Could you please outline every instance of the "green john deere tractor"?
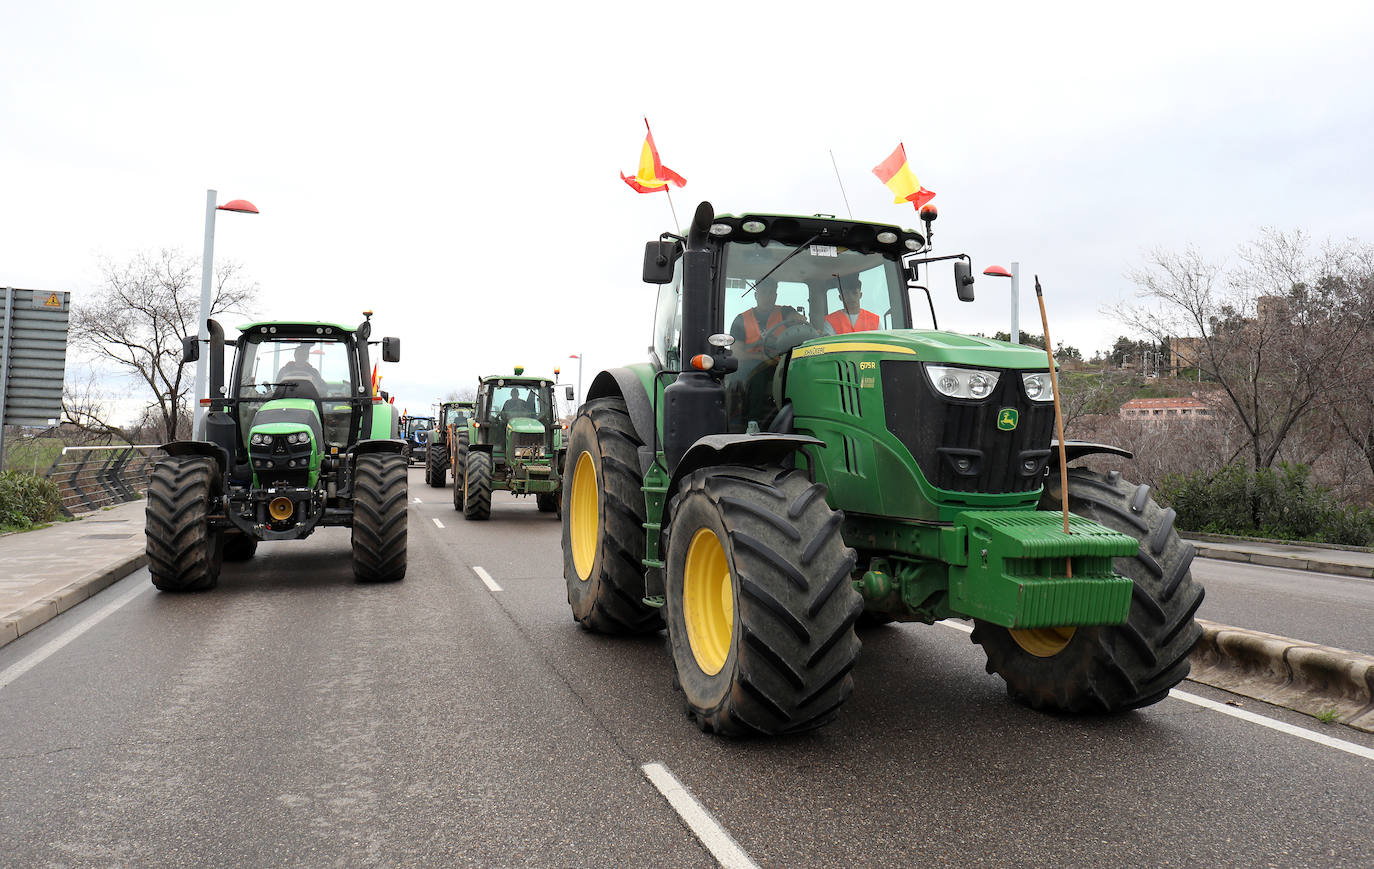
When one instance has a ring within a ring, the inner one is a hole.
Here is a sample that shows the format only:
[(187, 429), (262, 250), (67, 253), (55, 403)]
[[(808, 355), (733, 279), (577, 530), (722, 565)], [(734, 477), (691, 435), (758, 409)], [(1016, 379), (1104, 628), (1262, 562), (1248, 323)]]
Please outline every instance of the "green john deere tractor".
[(441, 403), (434, 427), (429, 436), (426, 458), (426, 481), (431, 487), (442, 488), (447, 482), (447, 474), (452, 461), (452, 454), (454, 439), (460, 431), (465, 439), (467, 422), (472, 417), (474, 410), (474, 401), (451, 401)]
[[(930, 211), (923, 232), (827, 216), (719, 215), (702, 202), (685, 238), (668, 232), (646, 246), (644, 280), (660, 286), (650, 361), (598, 373), (570, 430), (562, 539), (568, 597), (575, 620), (588, 630), (617, 634), (651, 633), (666, 624), (678, 682), (700, 727), (725, 735), (780, 734), (815, 728), (832, 719), (853, 688), (850, 672), (860, 648), (855, 624), (972, 618), (972, 636), (1014, 699), (1036, 708), (1086, 713), (1125, 710), (1157, 702), (1188, 673), (1188, 655), (1201, 633), (1193, 618), (1204, 592), (1189, 574), (1194, 550), (1173, 531), (1174, 515), (1119, 475), (1072, 467), (1066, 474), (1071, 533), (1065, 533), (1050, 370), (1043, 351), (979, 337), (913, 327), (912, 291), (931, 262), (952, 260), (959, 298), (973, 299), (968, 256), (929, 257)], [(1095, 453), (1129, 455), (1113, 446), (1066, 442), (1067, 461)]]
[[(362, 581), (396, 581), (405, 576), (407, 541), (407, 468), (395, 410), (368, 387), (370, 310), (357, 328), (318, 322), (260, 322), (242, 326), (239, 338), (226, 342), (221, 325), (208, 320), (210, 400), (194, 439), (162, 445), (168, 455), (154, 465), (146, 495), (147, 552), (153, 584), (163, 591), (205, 590), (217, 585), (222, 560), (250, 559), (260, 540), (304, 539), (320, 526), (350, 526), (354, 574)], [(383, 361), (399, 361), (399, 339), (388, 337), (381, 342)], [(194, 335), (184, 341), (183, 363), (198, 360), (201, 349)], [(226, 389), (224, 361), (226, 343), (237, 349)]]
[(562, 430), (558, 423), (551, 379), (524, 375), (522, 367), (516, 367), (513, 375), (493, 375), (480, 378), (474, 414), (453, 440), (454, 508), (462, 511), (466, 519), (480, 520), (490, 518), (492, 490), (504, 489), (516, 495), (534, 495), (540, 512), (558, 512), (561, 506)]

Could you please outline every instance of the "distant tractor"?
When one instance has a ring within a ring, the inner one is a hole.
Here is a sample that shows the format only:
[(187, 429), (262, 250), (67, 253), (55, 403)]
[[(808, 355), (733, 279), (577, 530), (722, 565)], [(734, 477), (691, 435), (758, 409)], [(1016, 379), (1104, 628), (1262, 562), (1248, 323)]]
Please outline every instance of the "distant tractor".
[[(726, 735), (786, 735), (832, 721), (851, 692), (859, 643), (855, 624), (971, 618), (973, 638), (1014, 699), (1038, 709), (1083, 713), (1116, 712), (1156, 703), (1188, 674), (1190, 651), (1202, 633), (1193, 618), (1204, 594), (1189, 572), (1194, 549), (1175, 534), (1173, 513), (1117, 474), (1069, 468), (1065, 517), (1050, 366), (1042, 350), (985, 338), (912, 327), (922, 270), (937, 260), (952, 260), (959, 299), (974, 298), (968, 256), (927, 257), (932, 212), (923, 212), (925, 232), (828, 216), (720, 215), (702, 202), (685, 237), (666, 232), (646, 246), (643, 280), (660, 286), (650, 361), (598, 373), (569, 432), (563, 512), (564, 575), (573, 618), (587, 630), (636, 635), (666, 627), (677, 678), (689, 712), (703, 729)], [(1065, 445), (1068, 462), (1095, 453), (1130, 455), (1111, 446), (1072, 442)]]
[(550, 378), (523, 375), (522, 367), (516, 367), (514, 375), (491, 375), (480, 379), (474, 413), (466, 428), (455, 429), (458, 436), (453, 438), (454, 506), (466, 519), (481, 520), (490, 518), (492, 491), (505, 489), (518, 496), (534, 495), (539, 512), (559, 513), (561, 505), (561, 474), (564, 445)]
[(426, 454), (426, 481), (431, 487), (442, 488), (447, 482), (447, 474), (452, 461), (452, 453), (455, 433), (461, 431), (465, 439), (467, 423), (474, 411), (474, 401), (452, 401), (440, 403), (434, 429), (430, 432)]
[(404, 453), (408, 467), (413, 464), (427, 464), (427, 457), (429, 441), (434, 424), (434, 418), (427, 416), (402, 416), (401, 421), (401, 431), (405, 444)]
[[(163, 444), (168, 455), (155, 463), (147, 490), (146, 517), (147, 556), (153, 584), (162, 591), (196, 591), (216, 586), (222, 561), (252, 558), (260, 540), (301, 540), (321, 526), (351, 526), (353, 572), (361, 581), (396, 581), (405, 576), (407, 541), (407, 476), (395, 409), (368, 389), (370, 310), (357, 328), (321, 322), (257, 322), (242, 327), (238, 339), (226, 342), (221, 325), (208, 320), (210, 399), (194, 440)], [(388, 337), (381, 342), (383, 361), (399, 361), (400, 339)], [(194, 335), (184, 341), (182, 363), (198, 360), (201, 349)], [(225, 344), (237, 349), (226, 388), (224, 372)]]

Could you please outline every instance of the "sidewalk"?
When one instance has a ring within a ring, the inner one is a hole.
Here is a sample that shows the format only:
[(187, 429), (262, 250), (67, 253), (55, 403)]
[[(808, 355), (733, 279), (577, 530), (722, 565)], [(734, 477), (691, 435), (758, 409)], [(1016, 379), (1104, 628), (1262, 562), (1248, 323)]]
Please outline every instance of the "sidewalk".
[(62, 522), (38, 530), (0, 535), (0, 646), (5, 645), (143, 566), (146, 562), (144, 532), (145, 501), (140, 500), (86, 514), (76, 521)]
[(1201, 557), (1250, 563), (1261, 565), (1368, 578), (1374, 577), (1374, 552), (1346, 547), (1329, 547), (1310, 544), (1289, 543), (1188, 533), (1180, 535), (1193, 543)]

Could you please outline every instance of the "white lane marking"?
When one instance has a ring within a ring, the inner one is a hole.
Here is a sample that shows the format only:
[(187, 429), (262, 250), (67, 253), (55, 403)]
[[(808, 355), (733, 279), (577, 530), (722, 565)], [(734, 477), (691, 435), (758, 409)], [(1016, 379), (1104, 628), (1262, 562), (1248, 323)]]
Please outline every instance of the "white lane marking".
[(1342, 740), (1264, 716), (1179, 690), (1172, 689), (1169, 696), (1199, 706), (1313, 742), (1374, 761), (1374, 749)]
[(473, 570), (490, 590), (494, 592), (499, 592), (503, 590), (494, 580), (489, 573), (479, 566), (475, 566)]
[(0, 690), (57, 652), (140, 595), (154, 588), (151, 584), (144, 584), (126, 593), (71, 629), (46, 644), (0, 673)]
[(432, 520), (437, 527), (441, 529), (445, 528), (444, 524), (437, 518), (432, 518)]
[[(1182, 691), (1178, 689), (1172, 689), (1169, 696), (1201, 707), (1237, 718), (1368, 759), (1374, 760), (1374, 749), (1369, 748), (1299, 727), (1274, 719)], [(943, 620), (937, 623), (971, 634), (972, 627), (953, 620)]]
[(649, 780), (665, 798), (721, 866), (727, 869), (758, 869), (757, 865), (726, 831), (664, 765), (655, 762), (642, 765), (641, 769)]
[(413, 503), (423, 503), (421, 499), (417, 497), (413, 498)]

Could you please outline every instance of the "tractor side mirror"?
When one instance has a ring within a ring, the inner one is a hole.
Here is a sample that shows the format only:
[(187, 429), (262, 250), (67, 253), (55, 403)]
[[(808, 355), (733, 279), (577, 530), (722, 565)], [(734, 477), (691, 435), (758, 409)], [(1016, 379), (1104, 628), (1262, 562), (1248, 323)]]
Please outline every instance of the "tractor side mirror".
[(384, 337), (382, 344), (382, 351), (383, 361), (390, 363), (400, 362), (400, 339), (397, 337)]
[(565, 387), (565, 395), (567, 400), (572, 401), (576, 399), (575, 391), (573, 386), (570, 385)]
[(659, 240), (646, 243), (643, 264), (643, 282), (661, 285), (672, 281), (677, 258), (681, 251), (679, 243)]
[(964, 260), (957, 260), (954, 264), (954, 272), (957, 294), (960, 301), (969, 302), (974, 301), (974, 279), (971, 272), (971, 264)]
[(200, 356), (199, 349), (199, 339), (197, 335), (186, 336), (182, 340), (182, 354), (181, 363), (185, 364), (198, 361)]

